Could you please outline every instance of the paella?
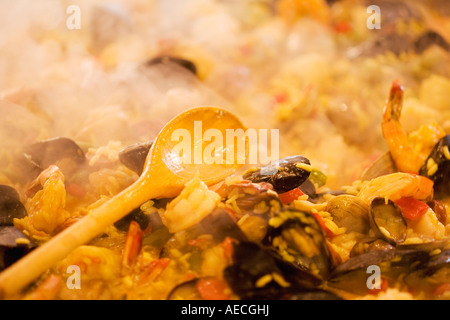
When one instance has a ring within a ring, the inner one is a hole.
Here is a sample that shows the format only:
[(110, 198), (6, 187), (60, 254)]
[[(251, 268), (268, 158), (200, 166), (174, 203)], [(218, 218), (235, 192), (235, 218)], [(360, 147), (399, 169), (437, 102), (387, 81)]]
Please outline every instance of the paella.
[(60, 1), (1, 3), (0, 17), (6, 31), (0, 37), (0, 112), (0, 295), (1, 299), (100, 300), (349, 300), (372, 299), (423, 300), (450, 299), (450, 79), (449, 10), (444, 1), (378, 1), (377, 5), (363, 1), (280, 0), (238, 1), (229, 0), (135, 1)]

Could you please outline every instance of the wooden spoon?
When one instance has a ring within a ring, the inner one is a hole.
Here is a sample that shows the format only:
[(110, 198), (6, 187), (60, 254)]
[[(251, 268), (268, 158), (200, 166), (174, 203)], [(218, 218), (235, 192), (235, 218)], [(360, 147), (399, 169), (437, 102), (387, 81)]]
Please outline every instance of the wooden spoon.
[[(44, 244), (25, 256), (0, 274), (0, 297), (5, 297), (16, 293), (64, 258), (77, 247), (88, 242), (100, 234), (109, 226), (136, 208), (149, 199), (166, 198), (175, 196), (180, 193), (185, 184), (198, 174), (200, 179), (208, 185), (217, 183), (237, 170), (241, 165), (237, 161), (228, 164), (206, 163), (196, 163), (188, 164), (174, 149), (180, 141), (173, 140), (177, 133), (189, 134), (191, 138), (191, 153), (197, 152), (197, 156), (208, 146), (203, 139), (203, 132), (209, 129), (218, 130), (213, 132), (222, 134), (224, 142), (227, 129), (235, 130), (240, 129), (245, 130), (244, 126), (237, 117), (225, 110), (213, 107), (199, 107), (187, 111), (175, 117), (158, 134), (146, 159), (144, 170), (138, 180), (126, 189), (102, 205), (89, 213), (79, 221), (61, 232)], [(227, 152), (237, 152), (238, 147), (233, 138), (233, 143), (224, 143), (223, 147), (215, 150), (215, 155), (224, 158)], [(199, 124), (202, 124), (202, 132), (198, 132)]]

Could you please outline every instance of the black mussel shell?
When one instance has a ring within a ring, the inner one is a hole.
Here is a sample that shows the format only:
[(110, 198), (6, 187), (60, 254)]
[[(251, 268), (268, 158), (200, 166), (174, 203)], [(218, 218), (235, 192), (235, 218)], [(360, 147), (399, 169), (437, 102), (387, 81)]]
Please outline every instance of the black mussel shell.
[(167, 300), (203, 300), (201, 295), (200, 294), (197, 289), (198, 278), (197, 278), (190, 280), (177, 285), (170, 292), (167, 297)]
[(23, 233), (19, 230), (13, 226), (0, 226), (0, 271), (6, 268), (18, 260), (37, 246)]
[(284, 299), (289, 300), (343, 300), (343, 298), (336, 294), (332, 292), (325, 290), (319, 289), (316, 289), (312, 290), (304, 290), (296, 292), (286, 296)]
[(440, 139), (431, 152), (424, 164), (419, 170), (419, 174), (429, 178), (434, 181), (435, 199), (441, 199), (450, 195), (450, 135), (446, 135), (446, 136)]
[(352, 248), (350, 255), (351, 258), (368, 252), (379, 250), (390, 250), (394, 249), (394, 246), (382, 239), (369, 237), (367, 237), (358, 241)]
[(269, 229), (266, 237), (263, 242), (266, 244), (274, 247), (279, 255), (285, 260), (291, 262), (299, 268), (313, 274), (319, 275), (322, 279), (326, 279), (333, 268), (333, 259), (324, 234), (320, 225), (314, 216), (308, 213), (290, 208), (286, 208), (281, 211), (269, 221)]
[(259, 183), (264, 182), (272, 184), (275, 191), (279, 193), (283, 193), (298, 187), (302, 185), (309, 177), (311, 170), (306, 170), (303, 165), (310, 166), (310, 161), (302, 156), (298, 155), (283, 158), (274, 164), (271, 164), (254, 170), (250, 170), (243, 174), (243, 178), (251, 181), (255, 183)]
[(284, 288), (271, 278), (267, 283), (258, 284), (258, 280), (265, 276), (271, 276), (273, 273), (282, 274), (276, 263), (275, 258), (268, 252), (257, 244), (252, 242), (241, 242), (233, 245), (233, 264), (225, 268), (223, 274), (226, 281), (234, 293), (244, 300), (263, 299), (277, 299), (283, 296), (284, 292)]
[(9, 186), (5, 185), (0, 185), (0, 226), (13, 225), (14, 217), (19, 219), (24, 218), (27, 214), (26, 210), (24, 206), (20, 200), (17, 191), (13, 188)]
[(131, 170), (135, 172), (140, 176), (144, 168), (146, 159), (149, 152), (154, 141), (146, 141), (148, 142), (139, 143), (129, 146), (119, 152), (119, 159), (121, 163)]
[(197, 69), (194, 63), (188, 60), (176, 57), (166, 56), (162, 56), (158, 57), (155, 57), (145, 63), (150, 66), (152, 65), (161, 64), (174, 63), (184, 68), (189, 71), (195, 75), (197, 75)]
[(369, 289), (368, 282), (374, 273), (374, 268), (379, 268), (381, 278), (388, 280), (389, 285), (393, 285), (398, 281), (408, 274), (423, 267), (430, 257), (428, 252), (419, 250), (395, 250), (374, 250), (351, 258), (335, 268), (332, 274), (328, 280), (328, 285), (332, 287), (359, 295), (364, 295), (368, 293)]
[(405, 240), (407, 225), (400, 208), (391, 200), (386, 201), (384, 198), (378, 197), (372, 200), (370, 205), (369, 216), (372, 227), (378, 236), (393, 245), (400, 244)]
[(146, 214), (139, 208), (137, 208), (116, 222), (115, 221), (114, 225), (117, 229), (121, 231), (126, 232), (128, 231), (131, 221), (134, 221), (138, 223), (142, 231), (148, 228), (150, 221), (150, 216)]

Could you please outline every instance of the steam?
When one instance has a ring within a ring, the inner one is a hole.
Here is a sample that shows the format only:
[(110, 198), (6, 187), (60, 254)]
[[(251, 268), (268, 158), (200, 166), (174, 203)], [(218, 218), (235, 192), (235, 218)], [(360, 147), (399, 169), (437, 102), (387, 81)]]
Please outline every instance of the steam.
[[(63, 135), (90, 147), (101, 147), (116, 139), (126, 145), (153, 139), (165, 123), (177, 114), (194, 106), (213, 105), (228, 109), (240, 116), (249, 128), (280, 128), (280, 156), (301, 154), (309, 158), (314, 166), (326, 172), (337, 185), (350, 182), (356, 165), (367, 164), (366, 159), (385, 150), (379, 127), (381, 112), (392, 79), (402, 76), (408, 79), (407, 90), (419, 90), (423, 79), (440, 69), (441, 63), (432, 65), (417, 78), (413, 78), (399, 61), (383, 63), (383, 68), (372, 58), (348, 59), (347, 51), (371, 36), (366, 29), (357, 30), (360, 39), (344, 47), (330, 26), (308, 19), (299, 20), (294, 26), (288, 26), (276, 15), (270, 1), (156, 0), (152, 1), (24, 0), (13, 1), (1, 0), (0, 17), (2, 28), (0, 35), (0, 148), (2, 153), (39, 140)], [(199, 74), (195, 75), (178, 65), (145, 65), (146, 61), (160, 55), (176, 56), (192, 61), (197, 67)], [(80, 29), (69, 30), (66, 25), (68, 5), (78, 6), (81, 12)], [(352, 10), (355, 23), (364, 18), (365, 10), (357, 6)], [(424, 101), (415, 101), (426, 114), (432, 114)], [(435, 61), (449, 58), (438, 51)], [(288, 102), (276, 100), (283, 95)], [(333, 154), (332, 150), (340, 150), (340, 154)], [(423, 117), (423, 124), (430, 119)]]

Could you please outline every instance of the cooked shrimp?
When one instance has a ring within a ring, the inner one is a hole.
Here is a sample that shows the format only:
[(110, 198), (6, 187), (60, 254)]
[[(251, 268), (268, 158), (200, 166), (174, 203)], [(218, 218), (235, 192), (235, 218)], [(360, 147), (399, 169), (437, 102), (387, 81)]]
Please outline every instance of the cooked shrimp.
[(413, 173), (418, 173), (420, 168), (423, 164), (429, 153), (438, 140), (444, 136), (445, 132), (435, 123), (420, 127), (416, 134), (412, 134), (410, 139), (400, 123), (400, 118), (403, 100), (403, 88), (397, 80), (393, 82), (388, 99), (385, 105), (382, 122), (382, 131), (397, 169), (402, 172)]
[(62, 283), (62, 278), (60, 275), (52, 274), (47, 278), (33, 291), (24, 296), (23, 300), (52, 300), (55, 298), (59, 291), (63, 282)]
[(400, 123), (400, 118), (403, 100), (403, 88), (398, 81), (394, 81), (391, 88), (389, 96), (384, 109), (382, 124), (382, 131), (394, 161), (399, 171), (413, 173), (418, 173), (419, 170), (422, 164), (422, 159), (417, 154), (410, 144), (406, 133)]
[(30, 235), (37, 238), (42, 237), (46, 237), (53, 234), (57, 229), (63, 225), (66, 220), (71, 215), (65, 210), (66, 198), (66, 193), (64, 183), (64, 176), (57, 166), (51, 165), (40, 174), (31, 184), (28, 190), (32, 190), (40, 185), (42, 189), (35, 193), (33, 197), (28, 199), (25, 206), (29, 215), (22, 219), (15, 219), (14, 222), (16, 227), (22, 230), (26, 230)]
[(433, 181), (425, 177), (413, 174), (401, 172), (397, 172), (372, 179), (364, 185), (362, 187), (358, 194), (359, 197), (368, 203), (375, 197), (382, 197), (393, 200), (397, 200), (403, 197), (412, 197), (419, 200), (424, 200), (431, 199), (433, 195)]
[(143, 233), (139, 225), (136, 221), (131, 221), (128, 231), (122, 256), (122, 272), (125, 273), (135, 265), (138, 257), (141, 250), (142, 244), (142, 239)]
[(112, 280), (118, 278), (120, 271), (120, 255), (117, 253), (107, 248), (99, 247), (88, 245), (84, 245), (79, 247), (75, 250), (67, 257), (58, 264), (57, 269), (63, 274), (67, 275), (68, 266), (78, 266), (80, 270), (80, 275), (82, 280), (102, 279), (107, 280)]
[(197, 176), (189, 182), (188, 182), (182, 192), (173, 200), (167, 205), (166, 211), (162, 217), (163, 221), (168, 228), (170, 232), (174, 233), (188, 228), (196, 224), (212, 212), (216, 206), (220, 201), (221, 197), (215, 192), (208, 189), (207, 184), (203, 183)]

